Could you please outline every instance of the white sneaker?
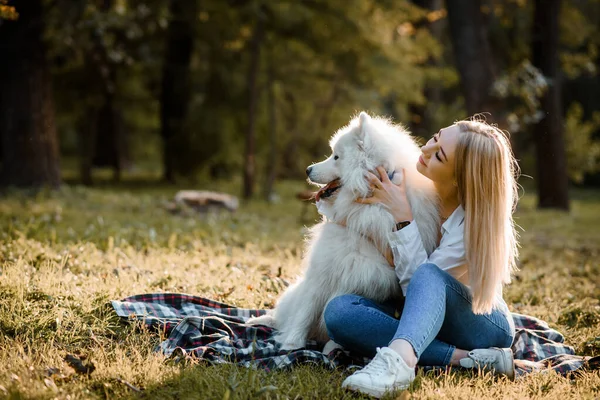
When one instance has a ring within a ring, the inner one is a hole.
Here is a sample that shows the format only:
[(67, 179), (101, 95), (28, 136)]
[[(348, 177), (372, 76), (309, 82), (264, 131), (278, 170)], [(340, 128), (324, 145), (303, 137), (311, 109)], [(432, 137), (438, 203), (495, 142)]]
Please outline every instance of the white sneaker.
[(415, 369), (409, 367), (398, 353), (387, 347), (377, 348), (377, 354), (368, 365), (346, 378), (342, 384), (343, 388), (360, 392), (379, 398), (389, 391), (406, 389), (415, 378)]
[(468, 353), (468, 358), (464, 358), (459, 361), (460, 365), (465, 368), (479, 368), (492, 371), (497, 374), (506, 375), (510, 380), (514, 379), (514, 363), (512, 350), (509, 348), (499, 348), (493, 347), (488, 349), (477, 349), (473, 350)]

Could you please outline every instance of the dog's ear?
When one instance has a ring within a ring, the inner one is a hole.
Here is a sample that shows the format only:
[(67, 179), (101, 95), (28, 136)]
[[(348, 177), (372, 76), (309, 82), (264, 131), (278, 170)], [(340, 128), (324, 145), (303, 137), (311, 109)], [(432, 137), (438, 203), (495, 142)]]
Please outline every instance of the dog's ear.
[(368, 136), (368, 127), (371, 121), (371, 117), (365, 112), (360, 112), (358, 119), (358, 126), (357, 135), (359, 142), (359, 147), (363, 150), (369, 139)]

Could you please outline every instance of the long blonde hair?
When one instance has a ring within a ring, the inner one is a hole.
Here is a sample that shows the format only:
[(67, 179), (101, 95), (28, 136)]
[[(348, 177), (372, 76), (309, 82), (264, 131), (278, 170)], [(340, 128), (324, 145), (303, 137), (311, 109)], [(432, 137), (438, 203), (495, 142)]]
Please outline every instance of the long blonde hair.
[(469, 274), (469, 282), (473, 295), (473, 311), (478, 314), (491, 312), (498, 292), (503, 284), (510, 282), (512, 272), (517, 269), (516, 262), (518, 255), (517, 235), (512, 215), (515, 209), (517, 200), (517, 183), (516, 179), (519, 169), (511, 150), (508, 138), (500, 129), (485, 122), (476, 116), (469, 120), (460, 121), (456, 123), (460, 130), (456, 151), (455, 175), (459, 199), (465, 210), (465, 245)]

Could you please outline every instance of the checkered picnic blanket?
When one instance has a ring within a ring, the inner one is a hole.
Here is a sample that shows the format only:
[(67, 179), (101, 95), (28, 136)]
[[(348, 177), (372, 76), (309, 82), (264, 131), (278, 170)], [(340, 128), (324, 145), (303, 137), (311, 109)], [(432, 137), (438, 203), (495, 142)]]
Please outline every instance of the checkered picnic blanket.
[[(130, 321), (135, 320), (141, 321), (148, 327), (159, 329), (167, 337), (156, 349), (169, 357), (191, 357), (214, 363), (236, 363), (243, 366), (270, 370), (288, 368), (298, 364), (313, 363), (333, 368), (365, 365), (370, 360), (337, 348), (329, 354), (324, 354), (320, 351), (324, 344), (310, 341), (305, 348), (293, 351), (280, 351), (273, 337), (273, 328), (246, 325), (245, 321), (252, 316), (264, 314), (267, 310), (243, 309), (205, 298), (175, 293), (138, 294), (112, 303), (117, 315)], [(549, 327), (545, 322), (530, 316), (513, 314), (516, 330), (516, 336), (512, 346), (517, 376), (521, 376), (531, 372), (551, 369), (563, 375), (585, 367), (598, 369), (599, 359), (575, 355), (572, 347), (563, 343), (564, 337), (557, 331)]]

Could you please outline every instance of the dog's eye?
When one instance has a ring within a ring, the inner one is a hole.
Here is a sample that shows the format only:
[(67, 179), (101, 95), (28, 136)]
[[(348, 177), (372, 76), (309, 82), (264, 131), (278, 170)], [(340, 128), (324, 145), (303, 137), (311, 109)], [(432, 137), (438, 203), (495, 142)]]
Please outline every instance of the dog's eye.
[(338, 160), (339, 158), (340, 157), (336, 155), (335, 157), (334, 155), (334, 160)]

